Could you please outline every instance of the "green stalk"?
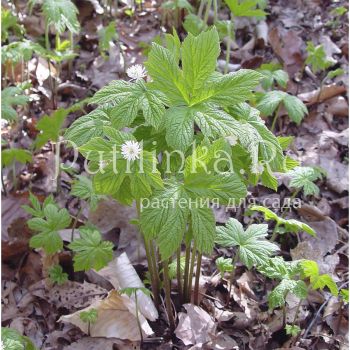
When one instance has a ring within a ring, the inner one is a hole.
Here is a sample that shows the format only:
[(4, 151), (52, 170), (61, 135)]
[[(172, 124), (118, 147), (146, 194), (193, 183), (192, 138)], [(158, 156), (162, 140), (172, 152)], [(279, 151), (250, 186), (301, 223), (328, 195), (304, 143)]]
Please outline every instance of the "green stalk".
[(79, 210), (74, 220), (71, 233), (71, 242), (73, 242), (74, 238), (74, 232), (76, 228), (79, 218), (82, 212), (84, 207), (81, 205)]
[(199, 7), (197, 16), (200, 18), (202, 17), (204, 6), (205, 0), (201, 0), (200, 2), (200, 6)]
[(154, 280), (156, 292), (156, 296), (158, 300), (158, 306), (160, 303), (160, 296), (159, 298), (160, 292), (160, 283), (159, 272), (158, 261), (156, 251), (153, 243), (155, 242), (151, 241), (150, 242), (150, 254), (152, 261), (153, 266), (152, 267), (154, 275)]
[(217, 0), (213, 0), (213, 4), (214, 16), (214, 25), (217, 21), (218, 17), (218, 4)]
[[(282, 319), (283, 324), (283, 328), (285, 327), (286, 323), (286, 303), (284, 303), (282, 308), (283, 316), (283, 321)], [(287, 291), (284, 296), (284, 300), (286, 300), (287, 296), (289, 292), (290, 291)]]
[(181, 247), (179, 247), (177, 251), (177, 282), (178, 286), (179, 300), (180, 304), (182, 304), (183, 297), (182, 292), (182, 285), (181, 260)]
[(277, 230), (279, 226), (278, 222), (277, 224), (276, 224), (271, 237), (270, 240), (270, 242), (274, 242), (277, 237), (278, 233)]
[(188, 292), (189, 273), (190, 263), (191, 244), (192, 243), (186, 244), (185, 261), (184, 277), (183, 296), (183, 300), (185, 304), (188, 300), (187, 298)]
[[(146, 238), (140, 230), (140, 234), (143, 236), (146, 255), (151, 282), (152, 293), (154, 298), (154, 302), (157, 309), (159, 308), (159, 299), (160, 301), (159, 291), (155, 277), (156, 272), (154, 269), (153, 261), (152, 256), (150, 250), (149, 242), (146, 239)], [(138, 217), (139, 219), (140, 217), (140, 202), (136, 200), (136, 206)]]
[(6, 187), (4, 182), (3, 171), (1, 171), (1, 180), (3, 192), (5, 197), (7, 197), (7, 192)]
[(226, 51), (226, 55), (225, 64), (224, 73), (227, 74), (228, 72), (228, 67), (230, 59), (231, 43), (232, 39), (233, 41), (232, 34), (231, 36), (233, 26), (233, 22), (232, 17), (229, 23), (228, 34), (228, 39)]
[(136, 316), (138, 326), (140, 333), (141, 345), (143, 342), (143, 336), (141, 324), (139, 317), (138, 301), (137, 296), (137, 292), (135, 289), (134, 293), (135, 299)]
[(207, 4), (205, 13), (204, 18), (204, 22), (207, 26), (208, 23), (208, 20), (211, 6), (212, 4), (212, 0), (207, 0)]
[(227, 306), (229, 303), (231, 294), (234, 278), (234, 277), (236, 266), (239, 260), (239, 251), (237, 251), (234, 258), (232, 258), (232, 262), (233, 268), (230, 275), (230, 283), (227, 301)]
[(275, 129), (275, 127), (278, 117), (279, 112), (282, 104), (280, 103), (275, 113), (273, 121), (271, 126), (271, 130), (269, 130), (273, 133)]
[(13, 185), (15, 191), (17, 188), (17, 184), (16, 171), (15, 160), (12, 165), (13, 181)]
[(175, 329), (175, 323), (173, 314), (172, 310), (171, 297), (171, 289), (170, 285), (169, 272), (168, 261), (164, 259), (163, 266), (164, 266), (163, 271), (164, 286), (165, 292), (165, 301), (168, 318), (169, 320), (170, 332), (173, 333)]
[(189, 274), (188, 279), (188, 295), (187, 293), (188, 302), (191, 302), (192, 287), (193, 279), (194, 268), (196, 255), (197, 249), (196, 245), (196, 241), (194, 241), (192, 251), (191, 262)]
[[(70, 33), (70, 47), (73, 53), (74, 53), (74, 35), (71, 31)], [(69, 61), (68, 66), (68, 73), (70, 77), (72, 76), (73, 64), (73, 58)]]
[(194, 296), (194, 304), (196, 305), (200, 304), (198, 303), (199, 295), (199, 284), (201, 268), (202, 252), (201, 254), (198, 250), (197, 259), (197, 265), (195, 279)]

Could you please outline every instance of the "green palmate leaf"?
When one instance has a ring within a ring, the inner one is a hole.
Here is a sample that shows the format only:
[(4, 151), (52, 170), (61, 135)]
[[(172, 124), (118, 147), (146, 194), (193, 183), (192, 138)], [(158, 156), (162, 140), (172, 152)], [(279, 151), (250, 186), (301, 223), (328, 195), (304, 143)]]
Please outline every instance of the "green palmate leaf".
[(287, 335), (291, 335), (292, 337), (296, 337), (301, 331), (300, 327), (296, 325), (288, 325), (288, 323), (285, 327), (286, 333)]
[(215, 262), (218, 269), (221, 275), (221, 277), (224, 277), (225, 272), (230, 272), (233, 270), (232, 259), (220, 257), (218, 258), (217, 258)]
[(58, 141), (63, 123), (69, 112), (69, 110), (61, 109), (56, 110), (51, 116), (46, 115), (41, 118), (37, 123), (36, 127), (40, 132), (35, 141), (36, 148), (40, 148), (46, 144), (50, 140), (54, 142)]
[(283, 150), (285, 150), (293, 143), (294, 139), (294, 137), (292, 136), (285, 136), (287, 137), (282, 136), (278, 136), (277, 138)]
[(166, 138), (168, 145), (175, 149), (182, 151), (186, 151), (193, 141), (194, 133), (194, 129), (193, 114), (191, 110), (185, 107), (174, 107), (167, 110), (165, 119), (166, 125)]
[(301, 122), (304, 117), (308, 112), (306, 107), (302, 101), (298, 98), (282, 91), (271, 91), (266, 93), (258, 103), (257, 107), (263, 115), (267, 116), (272, 115), (282, 102), (291, 120), (298, 124)]
[(264, 214), (265, 220), (272, 220), (276, 221), (277, 225), (280, 226), (284, 226), (285, 230), (285, 232), (298, 232), (303, 231), (313, 236), (317, 236), (314, 230), (308, 225), (304, 223), (294, 219), (290, 219), (288, 220), (277, 216), (274, 212), (267, 208), (262, 206), (254, 205), (249, 208), (249, 209), (253, 211), (258, 211)]
[(193, 236), (195, 241), (197, 245), (197, 249), (201, 252), (207, 253), (211, 253), (214, 246), (215, 236), (215, 223), (216, 223), (213, 211), (209, 208), (193, 208), (191, 211), (191, 219)]
[(27, 104), (30, 98), (24, 95), (23, 94), (23, 90), (17, 87), (7, 87), (1, 91), (1, 110), (2, 118), (10, 122), (17, 120), (17, 111), (12, 107), (21, 105), (22, 106)]
[(109, 116), (106, 112), (100, 109), (97, 109), (86, 115), (81, 117), (74, 122), (66, 132), (64, 136), (66, 140), (71, 141), (73, 147), (79, 146), (83, 145), (93, 138), (103, 135), (103, 127), (110, 124)]
[(336, 284), (330, 275), (326, 274), (324, 274), (320, 275), (318, 266), (316, 262), (311, 260), (302, 260), (301, 263), (303, 276), (306, 278), (309, 278), (312, 288), (316, 290), (317, 289), (323, 290), (327, 286), (331, 292), (334, 296), (338, 296), (338, 289)]
[(188, 197), (181, 184), (174, 182), (165, 183), (164, 189), (155, 193), (148, 204), (143, 202), (144, 206), (141, 211), (140, 220), (141, 228), (147, 239), (156, 238), (160, 249), (161, 256), (163, 260), (169, 258), (176, 250), (180, 245), (184, 234), (189, 213), (188, 204)]
[(76, 178), (77, 178), (74, 182), (72, 186), (70, 194), (85, 200), (89, 203), (90, 207), (90, 208), (93, 212), (97, 207), (98, 202), (101, 198), (101, 196), (95, 193), (92, 182), (89, 178), (86, 177), (81, 175), (77, 175)]
[(282, 257), (275, 257), (268, 259), (265, 263), (258, 266), (259, 272), (268, 277), (272, 279), (280, 279), (278, 280), (287, 279), (293, 279), (297, 275), (301, 273), (302, 269), (299, 261), (293, 261), (289, 262), (285, 261)]
[(182, 104), (189, 101), (185, 91), (183, 76), (182, 72), (178, 66), (176, 58), (169, 49), (164, 48), (156, 43), (152, 43), (152, 48), (149, 54), (148, 61), (144, 63), (148, 72), (154, 81), (153, 86), (157, 89), (164, 92), (172, 104)]
[[(70, 0), (43, 0), (42, 8), (46, 21), (49, 25), (53, 25), (58, 32), (62, 34), (66, 28), (73, 33), (78, 33), (80, 29), (80, 25), (77, 18), (78, 10), (74, 3)], [(38, 0), (34, 0), (35, 3)]]
[(347, 289), (341, 289), (340, 292), (341, 297), (343, 298), (344, 302), (348, 304), (349, 302), (349, 290)]
[(186, 84), (186, 88), (190, 96), (191, 97), (196, 95), (198, 90), (202, 89), (205, 82), (215, 70), (217, 59), (220, 53), (219, 37), (216, 29), (214, 28), (201, 33), (195, 38), (191, 33), (187, 36), (182, 45), (182, 68)]
[(42, 205), (40, 203), (36, 196), (31, 193), (30, 192), (29, 197), (31, 207), (27, 205), (23, 205), (22, 208), (28, 213), (35, 217), (39, 218), (43, 218), (45, 217), (45, 213), (43, 209), (48, 205), (50, 204), (55, 205), (55, 202), (53, 196), (51, 195), (45, 198), (45, 200)]
[(28, 150), (12, 148), (13, 149), (6, 149), (2, 151), (1, 152), (2, 163), (2, 167), (4, 167), (8, 166), (17, 161), (18, 162), (24, 164), (32, 161), (32, 155)]
[(288, 87), (287, 86), (287, 83), (289, 79), (288, 73), (280, 69), (280, 65), (278, 65), (270, 63), (271, 64), (262, 64), (258, 70), (264, 77), (261, 82), (262, 87), (266, 90), (267, 90), (273, 86), (275, 82), (280, 86), (284, 88)]
[(333, 79), (346, 73), (345, 72), (343, 69), (339, 68), (328, 72), (327, 75), (327, 79)]
[(144, 287), (128, 287), (126, 288), (120, 289), (118, 292), (121, 294), (125, 294), (129, 296), (130, 298), (133, 295), (137, 294), (138, 291), (140, 291), (144, 293), (145, 295), (150, 296), (151, 296), (151, 291)]
[(30, 243), (31, 248), (42, 248), (48, 254), (52, 254), (62, 249), (63, 247), (63, 243), (58, 231), (66, 228), (70, 225), (71, 219), (69, 214), (66, 209), (59, 209), (56, 205), (52, 204), (48, 204), (43, 207), (43, 217), (38, 217), (28, 220), (28, 227), (34, 231), (38, 231), (39, 233), (31, 238)]
[[(175, 279), (177, 276), (177, 260), (173, 260), (169, 265), (169, 278), (171, 279)], [(180, 261), (180, 267), (181, 273), (183, 273), (185, 269), (185, 264), (186, 260), (184, 256), (181, 256)]]
[(315, 195), (315, 196), (319, 194), (319, 188), (314, 182), (322, 178), (322, 174), (314, 168), (310, 167), (297, 167), (292, 170), (287, 173), (287, 174), (291, 179), (289, 183), (290, 187), (302, 190), (306, 196), (311, 195)]
[(225, 2), (229, 7), (232, 13), (235, 17), (247, 16), (248, 17), (258, 17), (265, 16), (266, 14), (262, 9), (256, 8), (257, 6), (260, 2), (259, 0), (225, 0)]
[(269, 257), (279, 249), (278, 246), (266, 240), (268, 226), (264, 224), (260, 225), (254, 224), (248, 227), (246, 231), (244, 231), (243, 226), (235, 219), (232, 218), (227, 221), (226, 226), (218, 226), (216, 232), (217, 232), (216, 241), (219, 245), (226, 247), (231, 247), (236, 246), (238, 249), (239, 259), (249, 268), (256, 264), (262, 264), (266, 262)]
[(4, 349), (5, 350), (35, 350), (37, 349), (29, 338), (20, 334), (17, 330), (6, 327), (2, 327), (1, 330), (1, 339)]
[(289, 279), (283, 279), (280, 283), (268, 296), (269, 308), (272, 309), (285, 305), (285, 300), (287, 293), (292, 293), (297, 297), (301, 299), (306, 298), (307, 294), (307, 288), (306, 284), (302, 281), (297, 281)]
[(88, 323), (92, 324), (96, 323), (96, 322), (98, 318), (98, 310), (93, 308), (90, 309), (86, 311), (83, 311), (79, 313), (79, 317), (84, 323)]
[(2, 7), (1, 10), (1, 38), (2, 42), (6, 41), (8, 39), (9, 33), (13, 32), (15, 34), (20, 36), (24, 34), (25, 31), (22, 25), (20, 25), (19, 26), (17, 17), (13, 15), (10, 9), (6, 9)]
[(308, 54), (308, 56), (305, 63), (311, 65), (313, 71), (316, 73), (320, 71), (326, 70), (328, 68), (333, 65), (333, 63), (327, 59), (326, 53), (322, 44), (315, 47), (313, 43), (310, 40), (307, 44), (307, 46), (306, 50)]
[(68, 274), (63, 272), (63, 270), (61, 266), (59, 265), (53, 265), (49, 270), (49, 277), (51, 281), (60, 285), (64, 284), (68, 279)]
[(86, 271), (90, 269), (100, 270), (108, 264), (113, 258), (113, 243), (108, 241), (103, 241), (100, 232), (96, 228), (87, 226), (79, 228), (80, 235), (81, 239), (77, 239), (70, 243), (68, 247), (75, 253), (74, 258), (74, 271)]
[(204, 29), (206, 26), (205, 22), (200, 18), (196, 15), (192, 13), (189, 13), (185, 18), (184, 23), (183, 21), (183, 26), (187, 33), (191, 33), (191, 34), (196, 36), (200, 34)]
[(139, 111), (143, 110), (143, 115), (147, 124), (159, 129), (162, 123), (165, 111), (165, 107), (168, 103), (168, 101), (164, 94), (159, 91), (150, 89), (141, 78), (134, 83), (119, 81), (113, 81), (108, 85), (96, 93), (90, 102), (109, 106), (108, 113), (111, 117), (111, 121), (114, 127), (119, 129), (131, 125), (137, 116)]

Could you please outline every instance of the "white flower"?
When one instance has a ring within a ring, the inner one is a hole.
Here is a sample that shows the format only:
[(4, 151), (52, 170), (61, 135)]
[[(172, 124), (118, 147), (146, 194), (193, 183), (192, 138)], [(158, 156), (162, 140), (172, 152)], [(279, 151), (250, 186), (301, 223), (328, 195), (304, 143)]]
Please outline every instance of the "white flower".
[(140, 155), (140, 154), (142, 150), (139, 143), (135, 141), (126, 141), (122, 146), (121, 148), (121, 152), (124, 158), (130, 161), (132, 160), (139, 159)]
[(146, 76), (147, 74), (146, 69), (141, 65), (139, 64), (137, 64), (132, 66), (127, 69), (127, 74), (129, 78), (137, 80), (138, 79), (140, 79)]
[(244, 169), (240, 169), (240, 171), (239, 171), (241, 175), (244, 175), (245, 174), (245, 170)]
[(235, 135), (231, 135), (226, 137), (225, 138), (231, 146), (235, 146), (237, 143), (237, 137)]

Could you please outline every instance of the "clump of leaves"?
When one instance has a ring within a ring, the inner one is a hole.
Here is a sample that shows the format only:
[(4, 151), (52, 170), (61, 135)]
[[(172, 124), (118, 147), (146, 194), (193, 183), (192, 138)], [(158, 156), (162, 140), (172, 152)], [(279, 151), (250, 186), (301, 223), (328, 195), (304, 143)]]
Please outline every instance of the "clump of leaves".
[(2, 42), (5, 42), (8, 38), (10, 32), (11, 34), (11, 32), (20, 37), (24, 34), (24, 29), (22, 25), (18, 24), (18, 18), (14, 15), (10, 9), (6, 9), (2, 7), (1, 8), (1, 38)]
[(98, 318), (98, 310), (93, 308), (90, 309), (86, 311), (83, 311), (79, 313), (79, 317), (84, 323), (95, 324)]
[(324, 49), (323, 45), (319, 45), (315, 47), (313, 43), (310, 40), (307, 44), (307, 46), (306, 50), (308, 54), (308, 56), (305, 63), (311, 65), (312, 71), (316, 73), (327, 69), (334, 64), (333, 63), (333, 62), (328, 60)]
[(115, 21), (111, 21), (107, 26), (103, 27), (98, 31), (99, 43), (99, 51), (102, 56), (105, 60), (107, 57), (106, 52), (109, 52), (111, 43), (114, 40), (118, 40), (118, 35), (116, 31), (116, 26)]
[(285, 327), (286, 333), (287, 335), (291, 335), (292, 337), (296, 337), (301, 331), (300, 327), (297, 325), (292, 324), (292, 325), (287, 324)]
[(6, 167), (17, 162), (24, 164), (32, 161), (32, 155), (28, 150), (15, 148), (10, 148), (1, 151), (2, 165), (2, 167)]
[(1, 110), (2, 118), (10, 122), (16, 121), (18, 116), (14, 106), (23, 106), (27, 104), (30, 98), (24, 94), (23, 90), (18, 87), (7, 87), (1, 91)]
[(46, 254), (53, 254), (63, 249), (63, 242), (61, 237), (58, 232), (70, 226), (71, 220), (70, 216), (68, 212), (65, 208), (61, 209), (55, 204), (50, 203), (43, 205), (42, 211), (39, 216), (28, 220), (28, 225), (31, 230), (39, 232), (30, 239), (30, 246), (33, 248), (40, 248), (44, 250)]
[(113, 243), (108, 241), (102, 241), (102, 237), (100, 232), (94, 227), (90, 226), (82, 226), (84, 227), (79, 227), (80, 239), (77, 239), (70, 243), (68, 247), (74, 252), (74, 271), (86, 271), (90, 269), (94, 269), (98, 271), (107, 265), (113, 258)]
[(262, 206), (254, 205), (249, 208), (249, 212), (252, 211), (257, 211), (263, 213), (265, 220), (272, 220), (276, 222), (277, 229), (275, 230), (279, 233), (282, 234), (286, 232), (296, 233), (302, 231), (306, 232), (312, 236), (316, 236), (315, 231), (308, 225), (304, 223), (294, 219), (285, 219), (278, 216), (274, 212), (267, 208)]
[(20, 334), (17, 330), (6, 327), (2, 327), (1, 330), (1, 341), (4, 348), (4, 349), (9, 350), (37, 350), (37, 349), (29, 338)]
[(316, 262), (311, 260), (304, 260), (301, 262), (302, 270), (302, 274), (304, 278), (308, 278), (310, 282), (311, 287), (315, 290), (319, 289), (323, 291), (326, 286), (334, 296), (338, 296), (338, 289), (336, 284), (332, 278), (329, 274), (324, 274), (320, 275), (318, 266)]
[(262, 64), (258, 70), (264, 77), (261, 82), (261, 85), (266, 91), (273, 87), (276, 84), (285, 89), (287, 85), (289, 78), (288, 73), (281, 69), (281, 65), (272, 63), (267, 63), (269, 64)]
[(322, 178), (323, 175), (320, 169), (312, 167), (296, 167), (287, 173), (287, 174), (291, 179), (289, 183), (290, 187), (303, 192), (305, 196), (312, 195), (317, 196), (319, 193), (319, 188), (314, 182)]
[(264, 224), (255, 224), (248, 226), (247, 230), (244, 231), (242, 224), (237, 220), (232, 218), (227, 221), (226, 226), (218, 226), (216, 230), (216, 243), (224, 247), (237, 247), (238, 251), (237, 252), (240, 261), (250, 268), (254, 265), (260, 265), (266, 262), (272, 254), (276, 253), (279, 249), (277, 245), (268, 241), (266, 238), (268, 229), (268, 225)]
[(53, 266), (49, 268), (49, 277), (52, 282), (57, 284), (60, 285), (64, 284), (68, 279), (68, 274), (64, 272), (61, 266), (61, 265), (56, 264), (58, 265), (53, 265)]
[(269, 259), (265, 260), (265, 262), (258, 266), (258, 270), (264, 275), (270, 278), (280, 280), (280, 282), (272, 291), (268, 296), (269, 308), (272, 309), (286, 305), (285, 304), (285, 300), (288, 293), (292, 293), (297, 297), (301, 299), (306, 298), (307, 294), (307, 286), (303, 280), (295, 280), (295, 276), (296, 277), (301, 274), (302, 271), (301, 266), (299, 261), (293, 262), (287, 262), (281, 257), (276, 257)]
[(224, 277), (225, 272), (232, 272), (233, 268), (232, 261), (232, 259), (221, 257), (220, 257), (215, 260), (216, 266), (220, 273), (221, 277)]
[(137, 292), (140, 291), (146, 295), (149, 296), (151, 295), (151, 291), (144, 287), (125, 287), (127, 288), (120, 289), (118, 292), (121, 294), (125, 294), (129, 296), (130, 297), (133, 295), (137, 295)]
[(265, 11), (260, 8), (261, 2), (260, 0), (225, 0), (225, 4), (226, 3), (230, 9), (230, 10), (235, 17), (265, 17), (266, 13)]
[(305, 115), (309, 112), (304, 104), (299, 98), (282, 91), (269, 91), (258, 101), (257, 107), (263, 115), (268, 116), (275, 114), (271, 130), (273, 130), (281, 107), (283, 105), (292, 121), (298, 124), (300, 124)]

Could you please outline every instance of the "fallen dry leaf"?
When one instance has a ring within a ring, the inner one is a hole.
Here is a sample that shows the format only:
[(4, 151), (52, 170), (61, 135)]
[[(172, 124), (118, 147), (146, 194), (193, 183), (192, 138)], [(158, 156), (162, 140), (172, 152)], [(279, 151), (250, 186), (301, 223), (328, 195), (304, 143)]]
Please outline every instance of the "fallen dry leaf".
[(299, 94), (298, 97), (300, 99), (308, 106), (312, 105), (318, 102), (322, 102), (331, 98), (342, 94), (346, 92), (346, 88), (345, 85), (331, 84), (332, 85), (327, 85), (323, 86), (321, 93), (319, 89), (315, 90), (305, 93)]
[[(111, 291), (105, 299), (96, 301), (86, 308), (69, 315), (63, 316), (59, 319), (59, 321), (72, 323), (78, 327), (84, 332), (88, 334), (89, 325), (81, 320), (79, 316), (81, 312), (89, 310), (93, 308), (97, 310), (98, 314), (96, 323), (90, 325), (90, 335), (93, 337), (100, 337), (124, 339), (135, 341), (139, 341), (141, 338), (136, 316), (136, 311), (135, 304), (127, 295), (121, 295), (115, 291)], [(144, 316), (139, 312), (139, 318), (144, 338), (154, 333), (153, 332)]]
[(187, 313), (180, 312), (178, 315), (179, 321), (178, 325), (175, 331), (176, 336), (183, 341), (184, 345), (199, 345), (204, 344), (210, 341), (215, 336), (216, 330), (216, 325), (214, 321), (210, 315), (205, 311), (201, 308), (192, 304), (184, 304), (183, 306), (186, 310)]
[(99, 349), (108, 350), (112, 350), (116, 349), (121, 350), (140, 350), (140, 346), (137, 342), (132, 342), (122, 341), (118, 339), (94, 338), (89, 337), (85, 337), (70, 345), (65, 347), (65, 350), (94, 350)]

